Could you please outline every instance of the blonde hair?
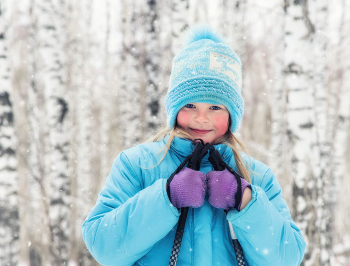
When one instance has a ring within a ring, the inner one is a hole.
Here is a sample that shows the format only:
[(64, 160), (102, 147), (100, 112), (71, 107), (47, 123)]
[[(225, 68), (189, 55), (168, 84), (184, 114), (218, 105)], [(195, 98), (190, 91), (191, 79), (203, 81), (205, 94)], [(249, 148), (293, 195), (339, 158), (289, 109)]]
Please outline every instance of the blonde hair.
[[(232, 149), (237, 167), (239, 172), (245, 180), (251, 183), (250, 174), (247, 168), (249, 168), (253, 174), (257, 174), (250, 167), (251, 163), (251, 159), (244, 144), (231, 132), (229, 127), (227, 131), (223, 136), (216, 140), (213, 144), (217, 144), (222, 143), (228, 146)], [(174, 129), (170, 129), (166, 127), (161, 128), (160, 130), (151, 137), (142, 143), (149, 143), (158, 141), (164, 139), (165, 136), (170, 133), (169, 137), (166, 144), (162, 149), (157, 152), (157, 154), (161, 152), (166, 149), (163, 157), (158, 164), (150, 168), (158, 166), (162, 162), (166, 155), (169, 149), (174, 138), (175, 137), (183, 138), (193, 140), (193, 137), (188, 133), (178, 127), (176, 122)], [(240, 151), (242, 151), (248, 155), (250, 163), (250, 165), (247, 164), (240, 155)]]

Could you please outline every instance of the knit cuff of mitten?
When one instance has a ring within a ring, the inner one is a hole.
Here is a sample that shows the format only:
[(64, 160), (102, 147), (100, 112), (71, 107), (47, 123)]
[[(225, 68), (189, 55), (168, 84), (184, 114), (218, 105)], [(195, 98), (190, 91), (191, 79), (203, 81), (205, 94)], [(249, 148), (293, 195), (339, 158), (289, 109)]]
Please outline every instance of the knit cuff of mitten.
[(241, 178), (241, 183), (242, 195), (240, 203), (238, 206), (238, 210), (239, 212), (241, 207), (243, 196), (244, 191), (248, 186), (251, 190), (252, 189), (251, 186), (245, 179)]

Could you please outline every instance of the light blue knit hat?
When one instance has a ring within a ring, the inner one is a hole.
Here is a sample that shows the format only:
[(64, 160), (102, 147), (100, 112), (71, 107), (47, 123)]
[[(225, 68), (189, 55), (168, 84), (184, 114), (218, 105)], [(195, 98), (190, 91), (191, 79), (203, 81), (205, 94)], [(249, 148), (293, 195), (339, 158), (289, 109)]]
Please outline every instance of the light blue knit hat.
[(238, 129), (244, 113), (244, 102), (241, 96), (242, 79), (241, 68), (241, 62), (238, 56), (230, 47), (225, 44), (224, 40), (209, 27), (205, 26), (200, 26), (189, 31), (188, 39), (186, 47), (174, 57), (172, 71), (167, 94), (165, 98), (165, 103), (167, 118), (167, 126), (171, 129), (174, 127), (177, 114), (182, 107), (189, 103), (205, 103), (223, 105), (227, 108), (230, 114), (232, 122), (231, 127), (231, 132), (235, 133)]

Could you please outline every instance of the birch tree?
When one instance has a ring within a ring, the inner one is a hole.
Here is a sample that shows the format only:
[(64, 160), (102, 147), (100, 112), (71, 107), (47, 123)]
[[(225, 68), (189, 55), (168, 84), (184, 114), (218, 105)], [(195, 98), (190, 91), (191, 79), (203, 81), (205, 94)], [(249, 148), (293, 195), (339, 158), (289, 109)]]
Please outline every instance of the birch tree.
[(102, 178), (106, 178), (110, 170), (112, 164), (117, 155), (122, 151), (123, 144), (122, 140), (122, 133), (120, 129), (120, 102), (121, 78), (124, 72), (121, 68), (122, 54), (123, 49), (122, 44), (121, 28), (123, 24), (121, 15), (123, 6), (119, 3), (121, 2), (109, 1), (107, 3), (109, 7), (107, 12), (109, 12), (108, 19), (109, 23), (106, 30), (107, 31), (108, 41), (106, 44), (108, 51), (108, 55), (106, 55), (106, 66), (108, 66), (107, 86), (109, 95), (108, 97), (110, 106), (109, 111), (110, 118), (107, 122), (109, 126), (109, 143), (107, 144), (109, 151), (108, 165), (106, 169), (102, 169), (103, 165), (101, 162), (101, 174)]
[[(110, 58), (110, 50), (111, 26), (111, 4), (109, 0), (106, 0), (104, 4), (105, 4), (105, 18), (104, 45), (104, 54), (103, 73), (104, 73), (101, 86), (102, 92), (102, 97), (100, 117), (100, 174), (100, 180), (104, 181), (108, 174), (110, 170), (110, 154), (109, 150), (110, 144), (110, 122), (113, 115), (109, 112), (112, 108), (112, 100), (116, 97), (113, 93), (113, 83), (111, 82), (112, 76), (112, 66)], [(118, 10), (114, 10), (115, 13)]]
[(71, 224), (70, 237), (69, 241), (71, 248), (69, 258), (69, 266), (75, 266), (79, 265), (79, 255), (80, 249), (79, 244), (80, 240), (79, 235), (81, 229), (77, 223), (78, 210), (77, 187), (77, 169), (78, 139), (77, 134), (78, 130), (77, 111), (77, 87), (76, 83), (80, 78), (77, 74), (77, 63), (80, 63), (78, 55), (78, 48), (81, 43), (79, 31), (77, 24), (79, 14), (76, 1), (67, 2), (66, 10), (67, 20), (67, 93), (69, 101), (68, 105), (71, 106), (70, 111), (70, 139), (71, 147), (69, 157), (69, 166), (68, 170), (71, 183), (71, 215), (70, 220)]
[(318, 1), (310, 0), (308, 7), (310, 11), (310, 20), (314, 25), (314, 30), (312, 34), (312, 47), (313, 55), (312, 80), (314, 103), (315, 131), (314, 147), (317, 149), (317, 153), (310, 164), (317, 170), (316, 188), (317, 192), (317, 198), (314, 204), (317, 209), (317, 214), (316, 227), (318, 231), (319, 243), (315, 242), (320, 253), (319, 262), (314, 261), (312, 264), (318, 263), (321, 265), (330, 265), (330, 258), (332, 254), (332, 234), (330, 230), (333, 213), (334, 203), (330, 197), (329, 189), (331, 174), (329, 167), (332, 161), (332, 134), (335, 124), (334, 125), (335, 102), (332, 100), (334, 96), (328, 91), (327, 82), (327, 66), (326, 55), (328, 44), (326, 27), (328, 18), (328, 0), (323, 0)]
[[(188, 27), (189, 26), (189, 22), (188, 20), (190, 3), (189, 0), (172, 0), (171, 3), (171, 47), (172, 57), (173, 57), (181, 50), (183, 42), (182, 37), (185, 31)], [(170, 71), (169, 73), (165, 73), (170, 75)]]
[[(159, 100), (159, 113), (157, 118), (161, 123), (165, 125), (166, 117), (166, 113), (164, 101), (168, 87), (172, 66), (172, 62), (173, 58), (183, 47), (184, 38), (186, 30), (188, 29), (190, 17), (190, 0), (170, 0), (168, 1), (159, 1), (157, 2), (159, 14), (159, 18), (157, 20), (160, 28), (159, 37), (160, 46), (158, 50), (160, 51), (161, 60), (159, 60)], [(168, 27), (163, 25), (171, 25)]]
[[(329, 186), (328, 197), (334, 200), (333, 205), (334, 210), (331, 218), (335, 221), (329, 226), (334, 236), (332, 240), (332, 246), (334, 251), (335, 244), (340, 244), (342, 252), (337, 256), (340, 258), (349, 251), (346, 240), (350, 238), (349, 232), (350, 224), (347, 218), (350, 207), (349, 201), (350, 199), (349, 195), (342, 193), (346, 188), (349, 183), (348, 179), (349, 175), (347, 162), (349, 158), (348, 154), (350, 141), (349, 142), (350, 133), (350, 96), (349, 79), (350, 71), (349, 50), (350, 40), (349, 36), (350, 28), (350, 16), (348, 11), (350, 7), (349, 1), (341, 0), (338, 8), (341, 8), (341, 14), (339, 22), (339, 29), (338, 33), (339, 39), (332, 48), (333, 53), (331, 53), (332, 57), (331, 63), (332, 69), (329, 79), (330, 89), (330, 95), (331, 105), (336, 107), (334, 115), (331, 137), (332, 141), (332, 156), (333, 160), (329, 166), (331, 174), (331, 178)], [(341, 265), (346, 265), (350, 263), (350, 258), (348, 257), (345, 262)], [(337, 196), (340, 190), (341, 196)], [(334, 258), (331, 264), (335, 263)]]
[(92, 8), (93, 2), (75, 2), (74, 8), (77, 13), (75, 14), (76, 18), (79, 23), (72, 21), (76, 26), (76, 31), (77, 37), (75, 40), (75, 45), (72, 47), (74, 55), (74, 65), (72, 71), (72, 85), (73, 89), (76, 93), (76, 120), (77, 132), (76, 179), (76, 199), (75, 203), (77, 213), (75, 226), (76, 242), (75, 256), (78, 256), (78, 263), (85, 265), (93, 265), (94, 261), (92, 257), (86, 248), (85, 244), (82, 240), (81, 227), (87, 216), (93, 206), (93, 196), (92, 189), (93, 181), (91, 164), (92, 160), (91, 137), (92, 139), (92, 114), (91, 110), (92, 102), (91, 79), (88, 78), (95, 75), (90, 71), (92, 64), (90, 60), (91, 55), (90, 49), (91, 39), (90, 32), (91, 28)]
[(123, 50), (121, 56), (121, 65), (120, 69), (121, 73), (121, 79), (119, 97), (119, 124), (121, 135), (121, 144), (123, 149), (136, 145), (142, 139), (141, 120), (141, 107), (140, 109), (141, 98), (140, 87), (144, 81), (140, 73), (141, 68), (139, 58), (141, 55), (140, 43), (142, 42), (143, 34), (143, 28), (141, 25), (142, 20), (140, 0), (135, 0), (130, 3), (129, 1), (123, 0), (122, 5), (121, 17), (122, 19), (122, 44)]
[[(29, 170), (28, 185), (30, 202), (27, 206), (31, 214), (36, 213), (39, 215), (30, 215), (31, 222), (28, 226), (29, 236), (29, 251), (31, 265), (36, 257), (45, 264), (50, 264), (49, 248), (50, 244), (49, 217), (49, 196), (47, 193), (47, 179), (44, 178), (48, 172), (48, 157), (46, 157), (48, 144), (47, 141), (47, 126), (45, 112), (45, 91), (42, 82), (42, 60), (40, 52), (40, 48), (42, 48), (42, 44), (39, 37), (39, 23), (37, 17), (41, 16), (42, 9), (36, 7), (38, 3), (33, 1), (30, 5), (30, 17), (31, 23), (28, 30), (28, 68), (29, 80), (27, 97), (28, 121), (29, 127), (28, 140), (29, 144), (28, 157), (28, 166)], [(41, 238), (37, 240), (36, 235), (40, 233)], [(40, 255), (38, 252), (40, 249)]]
[(141, 96), (140, 94), (141, 104), (142, 137), (144, 139), (150, 137), (152, 132), (159, 128), (162, 123), (160, 113), (160, 97), (163, 93), (161, 83), (161, 71), (160, 67), (161, 55), (162, 49), (161, 51), (159, 16), (160, 2), (156, 0), (147, 0), (145, 7), (145, 23), (144, 29), (145, 31), (144, 54), (143, 64), (145, 76), (145, 84), (141, 90)]
[[(273, 61), (275, 76), (273, 85), (271, 107), (272, 118), (271, 119), (271, 138), (270, 147), (271, 155), (268, 164), (277, 176), (282, 187), (289, 191), (283, 190), (284, 195), (288, 195), (287, 200), (290, 199), (290, 193), (289, 189), (291, 185), (290, 174), (291, 170), (290, 165), (291, 160), (289, 151), (290, 149), (288, 138), (287, 129), (288, 124), (286, 119), (287, 111), (286, 109), (287, 105), (287, 94), (285, 82), (284, 63), (285, 44), (284, 39), (286, 34), (285, 29), (284, 11), (287, 7), (285, 1), (280, 9), (279, 16), (279, 22), (276, 27), (278, 30), (276, 46), (274, 50), (275, 54)], [(284, 179), (281, 177), (287, 177)]]
[(220, 27), (223, 33), (227, 38), (227, 40), (230, 46), (239, 56), (242, 62), (243, 68), (245, 65), (244, 63), (246, 54), (245, 47), (246, 38), (245, 37), (246, 28), (245, 23), (246, 9), (247, 1), (237, 0), (232, 1), (228, 0), (223, 0), (222, 3), (219, 3), (222, 12), (222, 16), (220, 18)]
[(303, 265), (313, 265), (319, 257), (319, 248), (317, 236), (318, 231), (316, 226), (317, 216), (317, 205), (315, 205), (320, 196), (315, 188), (319, 173), (313, 165), (314, 156), (317, 152), (317, 146), (314, 145), (315, 119), (313, 111), (314, 104), (312, 87), (310, 85), (312, 65), (309, 51), (311, 50), (311, 37), (315, 30), (314, 26), (310, 20), (307, 5), (307, 1), (300, 2), (288, 1), (284, 8), (285, 14), (285, 46), (284, 67), (285, 83), (287, 91), (288, 128), (287, 133), (291, 145), (292, 161), (292, 168), (294, 180), (293, 185), (293, 212), (294, 220), (298, 225), (301, 230), (307, 245), (304, 257)]
[(40, 26), (43, 39), (41, 41), (46, 42), (42, 51), (42, 57), (45, 62), (44, 84), (47, 97), (46, 104), (46, 108), (48, 117), (49, 129), (50, 156), (50, 172), (49, 177), (50, 189), (49, 187), (50, 203), (49, 215), (50, 221), (51, 245), (50, 250), (52, 265), (60, 265), (68, 261), (69, 242), (70, 216), (70, 184), (68, 176), (68, 156), (69, 144), (67, 134), (67, 119), (69, 107), (66, 97), (66, 78), (65, 73), (66, 69), (65, 48), (66, 43), (65, 38), (65, 32), (66, 28), (64, 14), (64, 2), (52, 0), (52, 2), (44, 1), (40, 3), (41, 7), (46, 11), (39, 19)]
[(191, 18), (193, 15), (193, 18), (190, 23), (191, 23), (192, 26), (192, 23), (207, 23), (208, 21), (208, 2), (206, 1), (192, 1), (191, 10), (193, 13), (191, 14)]
[[(33, 158), (36, 157), (32, 165), (34, 178), (39, 184), (43, 201), (45, 217), (49, 232), (48, 246), (50, 251), (50, 264), (57, 265), (68, 261), (68, 250), (69, 220), (70, 216), (69, 205), (70, 188), (68, 174), (68, 157), (67, 120), (68, 106), (65, 93), (65, 60), (64, 56), (65, 38), (64, 6), (62, 1), (42, 1), (38, 0), (33, 3), (33, 18), (35, 22), (35, 43), (33, 43), (32, 52), (34, 57), (33, 63), (32, 82), (31, 101), (30, 108), (32, 129), (35, 140), (32, 145)], [(40, 105), (46, 112), (40, 113), (40, 117), (35, 115), (34, 112), (43, 112), (39, 110), (35, 110)], [(45, 129), (41, 138), (36, 132), (40, 128)], [(41, 164), (39, 171), (35, 170), (37, 164)], [(41, 152), (37, 147), (43, 144)], [(38, 123), (43, 124), (38, 129)]]
[(9, 37), (7, 35), (9, 26), (6, 7), (9, 2), (5, 1), (0, 4), (0, 77), (1, 81), (0, 98), (0, 214), (0, 265), (17, 265), (19, 257), (19, 221), (18, 198), (18, 180), (16, 150), (16, 143), (14, 131), (14, 121), (13, 108), (11, 96), (12, 91), (11, 76), (9, 65), (9, 55), (7, 42)]

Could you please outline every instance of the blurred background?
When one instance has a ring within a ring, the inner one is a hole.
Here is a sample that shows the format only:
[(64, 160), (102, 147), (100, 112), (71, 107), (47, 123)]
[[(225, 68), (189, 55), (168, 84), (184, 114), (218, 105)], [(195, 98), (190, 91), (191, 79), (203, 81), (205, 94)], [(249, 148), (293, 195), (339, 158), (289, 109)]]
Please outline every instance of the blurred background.
[(350, 265), (350, 127), (350, 1), (346, 0), (144, 0), (0, 0), (0, 265), (42, 266), (49, 265), (100, 265), (91, 257), (82, 240), (81, 225), (92, 207), (117, 155), (123, 150), (140, 143), (156, 132), (166, 122), (164, 99), (167, 90), (173, 56), (181, 50), (186, 30), (196, 24), (208, 24), (224, 36), (230, 46), (241, 58), (243, 65), (243, 82), (242, 93), (245, 103), (244, 118), (237, 137), (244, 142), (253, 157), (265, 163), (275, 172), (294, 220), (302, 231), (307, 247), (302, 265)]

